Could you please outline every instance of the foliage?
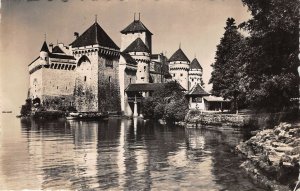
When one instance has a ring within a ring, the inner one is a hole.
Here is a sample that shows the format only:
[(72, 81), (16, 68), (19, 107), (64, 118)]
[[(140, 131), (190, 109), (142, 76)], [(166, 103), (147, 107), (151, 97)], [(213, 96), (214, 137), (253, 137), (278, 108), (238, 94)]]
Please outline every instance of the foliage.
[(236, 31), (235, 24), (228, 19), (226, 30), (216, 53), (216, 60), (213, 66), (214, 70), (210, 82), (214, 84), (212, 93), (229, 98), (234, 98), (241, 104), (246, 104), (257, 110), (271, 112), (281, 111), (292, 107), (290, 99), (299, 95), (298, 89), (299, 77), (297, 70), (299, 63), (297, 56), (298, 52), (299, 22), (299, 16), (298, 12), (300, 4), (297, 0), (268, 0), (264, 1), (258, 0), (242, 0), (243, 4), (247, 6), (252, 15), (251, 19), (240, 24), (239, 27), (247, 31), (250, 36), (245, 38), (240, 38)]
[(147, 118), (165, 119), (169, 122), (182, 121), (184, 118), (188, 110), (188, 103), (183, 92), (180, 90), (179, 85), (177, 82), (169, 82), (167, 83), (166, 83), (164, 88), (159, 88), (153, 92), (153, 95), (144, 99), (142, 107), (143, 107), (144, 117)]
[(148, 97), (144, 99), (143, 102), (143, 113), (145, 118), (150, 118), (154, 116), (154, 112), (156, 104), (156, 101), (155, 103), (152, 97)]
[(188, 111), (188, 104), (187, 100), (183, 97), (177, 97), (177, 99), (173, 99), (173, 100), (166, 104), (165, 109), (165, 117), (167, 121), (168, 122), (179, 121), (183, 121)]
[(213, 84), (212, 89), (212, 93), (215, 95), (225, 97), (223, 98), (234, 100), (234, 103), (237, 103), (238, 100), (242, 100), (242, 95), (239, 85), (239, 79), (243, 74), (241, 68), (244, 65), (240, 58), (242, 50), (245, 46), (245, 40), (244, 38), (237, 29), (234, 18), (228, 18), (226, 23), (225, 32), (217, 48), (215, 59), (215, 62), (212, 64), (213, 70), (211, 78), (209, 82)]
[(299, 65), (299, 61), (297, 57), (298, 51), (298, 27), (299, 17), (298, 12), (300, 3), (296, 0), (269, 0), (265, 1), (255, 0), (241, 0), (247, 6), (253, 17), (248, 21), (241, 24), (240, 27), (248, 30), (251, 36), (247, 40), (247, 46), (244, 50), (241, 59), (245, 64), (244, 70), (245, 74), (240, 85), (245, 92), (247, 101), (255, 108), (259, 109), (263, 108), (269, 111), (277, 111), (282, 110), (290, 104), (290, 98), (294, 97), (298, 97), (298, 82), (299, 78), (297, 72), (297, 68)]
[(20, 113), (23, 117), (24, 116), (30, 115), (32, 106), (32, 102), (31, 99), (26, 99), (26, 101), (25, 105), (23, 105), (22, 104)]

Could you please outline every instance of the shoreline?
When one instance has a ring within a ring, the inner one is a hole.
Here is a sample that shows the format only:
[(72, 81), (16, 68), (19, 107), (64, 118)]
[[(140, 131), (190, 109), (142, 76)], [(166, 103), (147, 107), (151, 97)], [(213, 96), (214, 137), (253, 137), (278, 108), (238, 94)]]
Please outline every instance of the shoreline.
[(261, 131), (247, 141), (240, 144), (236, 147), (236, 150), (239, 155), (246, 160), (241, 166), (245, 173), (257, 183), (268, 189), (275, 190), (293, 190), (297, 182), (299, 174), (300, 144), (300, 123), (297, 124), (281, 123), (273, 129), (268, 129)]

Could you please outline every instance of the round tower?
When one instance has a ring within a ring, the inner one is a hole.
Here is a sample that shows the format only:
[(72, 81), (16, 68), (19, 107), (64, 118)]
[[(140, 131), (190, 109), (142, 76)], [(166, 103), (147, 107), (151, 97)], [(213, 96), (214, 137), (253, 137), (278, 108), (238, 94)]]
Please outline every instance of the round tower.
[(171, 74), (172, 78), (172, 80), (175, 80), (180, 83), (180, 84), (184, 89), (189, 90), (189, 74), (188, 74), (190, 66), (189, 67), (190, 62), (189, 60), (180, 47), (171, 57), (169, 60), (169, 73)]
[(138, 63), (137, 68), (136, 79), (136, 83), (149, 83), (150, 75), (150, 52), (148, 48), (142, 40), (141, 38), (138, 38), (130, 44), (130, 45), (123, 51), (127, 53)]
[(200, 64), (196, 58), (194, 58), (190, 65), (189, 74), (189, 87), (190, 89), (194, 87), (196, 84), (200, 84), (198, 85), (202, 86), (202, 74), (203, 70)]
[(47, 44), (45, 40), (40, 51), (40, 56), (41, 64), (43, 65), (47, 65), (49, 60), (49, 52), (50, 54)]

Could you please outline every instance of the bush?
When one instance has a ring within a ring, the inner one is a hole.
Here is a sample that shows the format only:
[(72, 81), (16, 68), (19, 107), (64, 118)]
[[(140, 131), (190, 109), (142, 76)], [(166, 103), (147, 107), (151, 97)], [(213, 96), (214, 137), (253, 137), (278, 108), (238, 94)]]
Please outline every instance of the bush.
[(183, 121), (188, 111), (188, 104), (186, 99), (185, 98), (181, 98), (179, 99), (175, 99), (170, 102), (171, 103), (166, 104), (165, 111), (165, 118), (167, 122), (172, 122)]

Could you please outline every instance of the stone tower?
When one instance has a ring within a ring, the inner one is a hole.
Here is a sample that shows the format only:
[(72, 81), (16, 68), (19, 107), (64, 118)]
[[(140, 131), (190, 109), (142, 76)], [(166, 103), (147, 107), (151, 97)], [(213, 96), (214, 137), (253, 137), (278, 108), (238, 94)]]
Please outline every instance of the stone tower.
[(145, 26), (140, 20), (140, 15), (137, 21), (134, 17), (134, 21), (121, 31), (121, 50), (122, 52), (134, 41), (138, 38), (140, 38), (148, 48), (150, 52), (151, 55), (152, 51), (152, 35), (153, 35)]
[(194, 58), (191, 63), (190, 65), (189, 74), (189, 87), (190, 89), (194, 87), (197, 83), (198, 84), (201, 86), (202, 86), (201, 81), (202, 83), (202, 74), (203, 70), (198, 60), (196, 59), (198, 58)]
[(171, 74), (172, 78), (172, 80), (174, 80), (180, 83), (180, 84), (184, 89), (189, 90), (189, 73), (190, 65), (189, 67), (190, 61), (180, 47), (170, 58), (169, 61), (169, 73)]
[(96, 22), (89, 27), (83, 34), (77, 37), (75, 41), (70, 44), (72, 52), (77, 61), (75, 90), (74, 92), (76, 109), (81, 112), (92, 112), (115, 111), (120, 111), (120, 103), (119, 80), (118, 72), (119, 68), (118, 62), (119, 58), (119, 48), (96, 21)]
[(40, 51), (40, 58), (41, 62), (40, 60), (41, 65), (48, 65), (49, 63), (49, 52), (50, 54), (47, 44), (45, 40)]
[(149, 73), (150, 57), (150, 52), (148, 48), (142, 40), (139, 37), (134, 41), (122, 52), (127, 53), (139, 64), (137, 64), (136, 83), (149, 83), (149, 79), (150, 75)]

